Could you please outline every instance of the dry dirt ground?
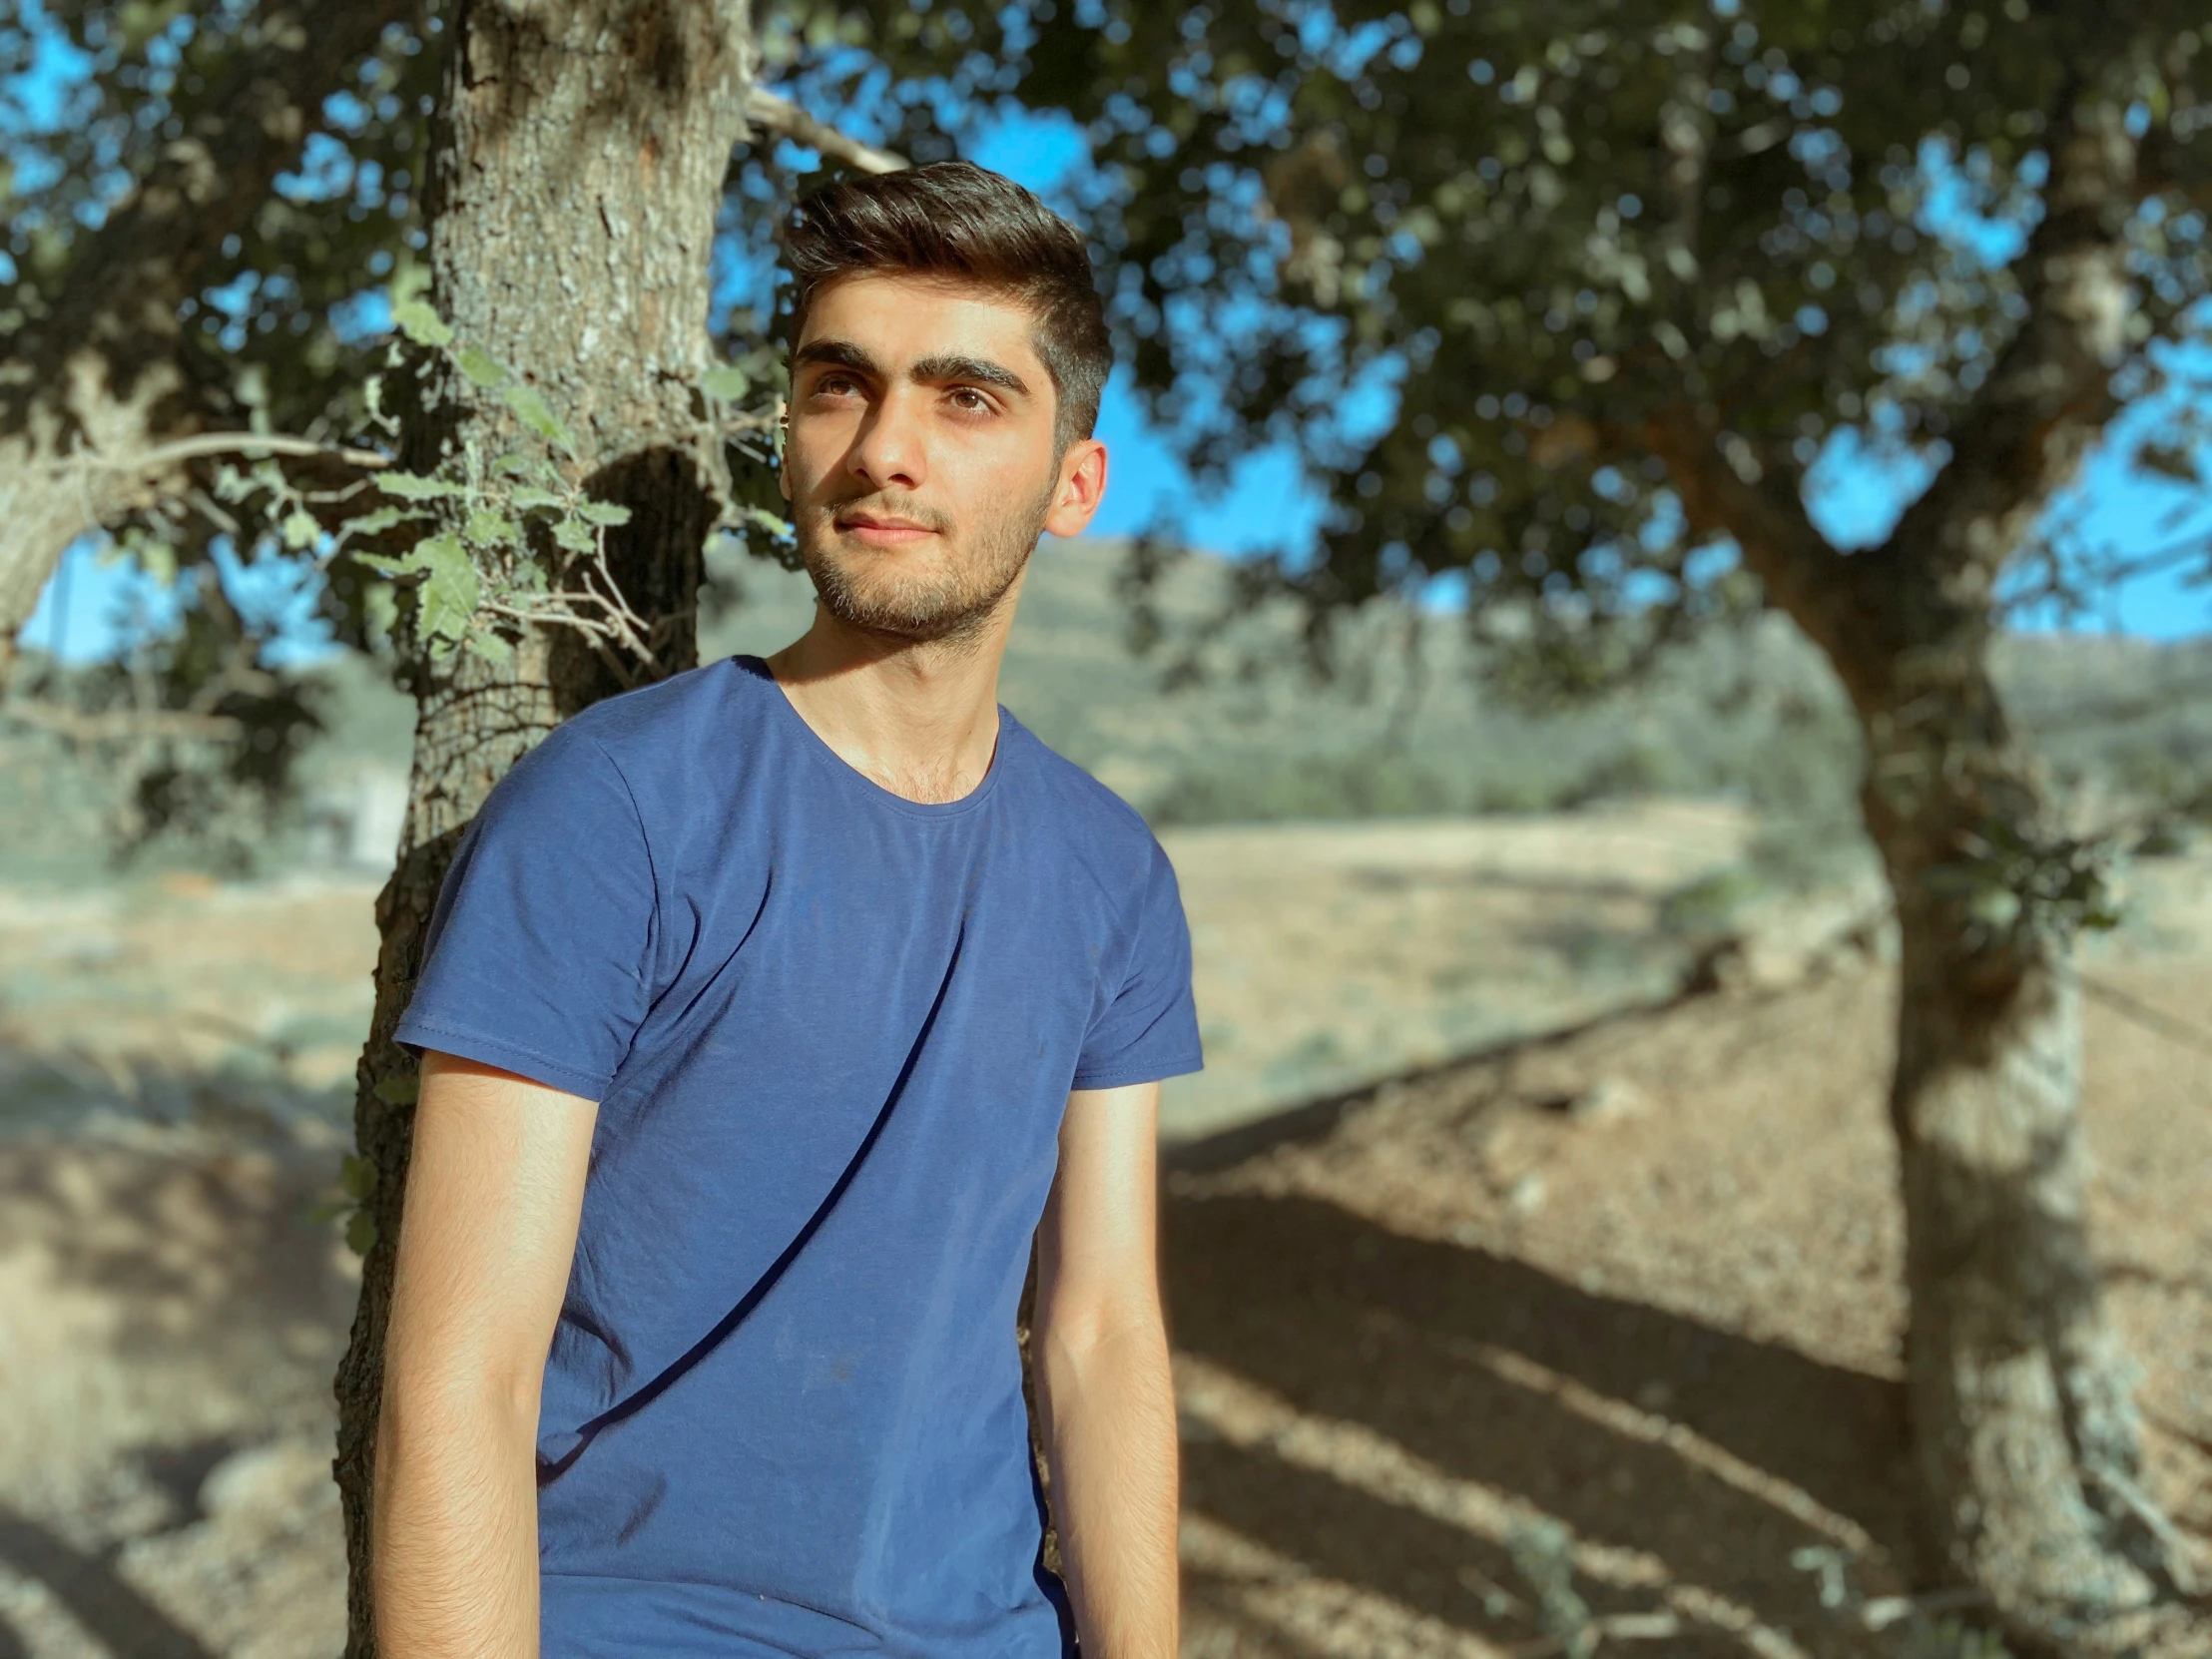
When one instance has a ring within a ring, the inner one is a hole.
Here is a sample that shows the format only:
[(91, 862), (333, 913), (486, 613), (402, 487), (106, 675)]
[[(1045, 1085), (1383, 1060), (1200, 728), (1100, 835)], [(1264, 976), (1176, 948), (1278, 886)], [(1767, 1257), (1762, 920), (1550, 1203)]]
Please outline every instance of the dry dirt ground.
[[(1173, 841), (1198, 937), (1201, 1007), (1237, 1092), (1187, 1103), (1168, 1182), (1169, 1275), (1186, 1440), (1189, 1655), (1350, 1659), (1565, 1652), (1553, 1632), (1601, 1627), (1626, 1655), (1933, 1656), (1924, 1620), (1868, 1628), (1915, 1579), (1897, 1373), (1899, 1235), (1883, 1106), (1892, 979), (1876, 952), (1668, 1002), (1684, 951), (1654, 926), (1661, 893), (1733, 854), (1742, 826), (1705, 808), (1579, 822), (1210, 832)], [(341, 1620), (326, 1388), (350, 1304), (349, 1258), (303, 1211), (330, 1180), (341, 1141), (329, 1095), (366, 999), (364, 890), (302, 884), (0, 897), (0, 1657), (331, 1655)], [(2183, 1527), (2212, 1533), (2212, 857), (2145, 866), (2133, 922), (2085, 952), (2089, 1131), (2098, 1162), (2094, 1214), (2119, 1316), (2142, 1362), (2156, 1488)], [(1255, 1123), (1238, 1120), (1345, 1075), (1298, 1045), (1316, 1028), (1405, 1074)], [(1467, 1029), (1484, 1052), (1435, 1065)]]

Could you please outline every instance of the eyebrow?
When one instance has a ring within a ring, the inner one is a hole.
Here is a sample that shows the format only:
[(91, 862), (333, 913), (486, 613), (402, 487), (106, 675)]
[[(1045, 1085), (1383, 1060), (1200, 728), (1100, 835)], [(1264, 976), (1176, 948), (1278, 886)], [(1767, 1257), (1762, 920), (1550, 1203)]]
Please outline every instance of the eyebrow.
[[(1013, 370), (989, 359), (954, 353), (942, 353), (915, 360), (907, 370), (907, 378), (920, 384), (941, 384), (954, 381), (968, 381), (991, 386), (1025, 397), (1031, 394), (1027, 382)], [(882, 379), (888, 377), (873, 356), (852, 340), (820, 337), (801, 346), (795, 356), (800, 364), (821, 363), (844, 367)]]

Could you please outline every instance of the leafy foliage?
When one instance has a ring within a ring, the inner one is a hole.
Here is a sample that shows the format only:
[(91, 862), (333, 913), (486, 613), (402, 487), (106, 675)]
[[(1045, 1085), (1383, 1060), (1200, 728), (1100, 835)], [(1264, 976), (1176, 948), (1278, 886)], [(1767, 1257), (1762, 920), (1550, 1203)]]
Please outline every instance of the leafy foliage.
[(1585, 688), (1639, 667), (1663, 638), (1753, 602), (1717, 528), (1690, 518), (1665, 457), (1680, 431), (1712, 428), (1737, 474), (1817, 490), (1820, 468), (1846, 453), (1909, 472), (1936, 463), (2022, 316), (2016, 258), (2023, 232), (2045, 212), (2043, 135), (2066, 88), (2089, 81), (2147, 135), (2137, 199), (2098, 206), (2126, 218), (2136, 284), (2122, 382), (2146, 396), (2168, 370), (2148, 343), (2175, 331), (2212, 285), (2207, 25), (2191, 5), (1711, 0), (1143, 6), (1119, 0), (1014, 5), (933, 37), (892, 1), (840, 10), (897, 64), (919, 56), (948, 76), (976, 56), (1018, 64), (1021, 101), (1074, 116), (1095, 163), (1070, 191), (1096, 236), (1140, 387), (1210, 475), (1262, 442), (1293, 440), (1333, 502), (1317, 556), (1282, 549), (1279, 582), (1325, 616), (1383, 593), (1422, 594), (1441, 576), (1463, 585), (1477, 627), (1506, 623), (1513, 649), (1498, 660)]
[[(423, 274), (414, 269), (393, 285), (392, 316), (398, 332), (387, 348), (383, 370), (418, 377), (446, 367), (484, 391), (497, 392), (520, 428), (516, 447), (488, 457), (469, 444), (452, 451), (430, 474), (385, 466), (366, 481), (382, 503), (331, 523), (323, 562), (343, 557), (355, 571), (389, 584), (390, 591), (352, 581), (346, 591), (364, 612), (395, 632), (404, 656), (418, 651), (437, 661), (462, 648), (494, 662), (509, 659), (522, 630), (534, 626), (572, 627), (638, 668), (654, 660), (652, 628), (631, 609), (607, 563), (606, 532), (630, 522), (630, 508), (592, 498), (582, 485), (571, 430), (535, 387), (498, 358), (459, 338), (422, 293)], [(226, 499), (263, 498), (265, 522), (304, 523), (303, 546), (323, 532), (306, 495), (270, 461), (246, 474), (225, 468)], [(724, 392), (741, 396), (751, 383), (741, 368), (725, 364), (711, 373)], [(396, 437), (396, 425), (378, 408), (380, 376), (372, 381), (365, 401), (384, 438)], [(704, 385), (702, 399), (726, 401)]]
[[(230, 0), (212, 7), (66, 0), (0, 23), (0, 321), (36, 323), (91, 291), (85, 276), (103, 219), (148, 186), (185, 190), (238, 232), (194, 255), (201, 287), (184, 301), (180, 364), (203, 424), (321, 441), (344, 434), (391, 455), (398, 425), (381, 398), (417, 396), (416, 362), (497, 386), (519, 426), (533, 471), (497, 470), (498, 457), (458, 457), (414, 494), (387, 469), (373, 486), (339, 455), (194, 461), (194, 486), (115, 526), (114, 547), (174, 594), (188, 640), (140, 630), (125, 665), (41, 683), (85, 715), (70, 728), (114, 764), (129, 847), (156, 833), (209, 836), (245, 781), (275, 810), (290, 790), (289, 762), (312, 732), (311, 687), (265, 650), (274, 636), (248, 615), (242, 572), (274, 562), (291, 589), (310, 588), (338, 640), (402, 670), (408, 650), (509, 650), (514, 627), (578, 608), (556, 598), (561, 568), (602, 559), (609, 520), (554, 463), (568, 439), (564, 420), (537, 389), (451, 335), (420, 293), (421, 184), (444, 5), (369, 0), (389, 13), (379, 34), (347, 17), (348, 37), (376, 43), (328, 86), (300, 81), (312, 60), (326, 73), (337, 57), (296, 51), (305, 31), (330, 23), (326, 0), (276, 8)], [(753, 340), (701, 390), (703, 465), (744, 476), (753, 497), (726, 529), (781, 557), (789, 539), (749, 443), (778, 379)], [(296, 712), (276, 742), (266, 721), (208, 714), (208, 694), (189, 666), (216, 650), (262, 686), (265, 703)], [(272, 160), (244, 187), (210, 161), (244, 143), (291, 164), (262, 196)], [(620, 617), (619, 593), (581, 606), (603, 630)], [(209, 849), (236, 863), (253, 837), (242, 828)], [(160, 727), (160, 740), (122, 736), (126, 716)]]
[[(375, 51), (335, 87), (308, 92), (321, 120), (304, 132), (271, 132), (263, 142), (289, 147), (297, 160), (228, 242), (200, 294), (185, 306), (192, 377), (216, 404), (263, 411), (275, 430), (312, 434), (358, 425), (358, 399), (375, 347), (361, 325), (374, 291), (421, 239), (420, 198), (439, 29), (436, 9), (369, 0), (390, 14)], [(7, 239), (0, 267), (0, 323), (44, 314), (68, 285), (90, 230), (167, 152), (208, 142), (229, 123), (252, 116), (218, 101), (236, 95), (236, 72), (276, 33), (304, 27), (300, 11), (229, 0), (206, 6), (162, 0), (51, 0), (0, 23), (0, 128), (8, 137), (0, 204)], [(40, 61), (82, 65), (82, 77), (24, 74)], [(58, 89), (60, 108), (48, 112), (25, 103), (34, 91)]]

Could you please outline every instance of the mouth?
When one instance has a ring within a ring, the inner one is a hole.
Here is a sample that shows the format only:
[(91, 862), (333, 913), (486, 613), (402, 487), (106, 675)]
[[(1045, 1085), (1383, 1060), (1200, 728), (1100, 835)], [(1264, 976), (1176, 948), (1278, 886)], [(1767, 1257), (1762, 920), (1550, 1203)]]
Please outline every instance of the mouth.
[(937, 533), (931, 528), (912, 520), (894, 516), (847, 510), (832, 516), (832, 526), (838, 533), (867, 545), (885, 548), (907, 546)]

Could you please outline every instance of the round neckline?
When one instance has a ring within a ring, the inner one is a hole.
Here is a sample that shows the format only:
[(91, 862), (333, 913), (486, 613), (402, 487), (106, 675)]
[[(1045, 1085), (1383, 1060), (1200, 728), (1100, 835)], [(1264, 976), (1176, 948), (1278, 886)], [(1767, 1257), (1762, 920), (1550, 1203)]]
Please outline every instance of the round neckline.
[(846, 761), (804, 719), (764, 658), (741, 652), (727, 661), (761, 683), (761, 689), (770, 696), (777, 712), (775, 718), (793, 731), (800, 744), (831, 772), (867, 798), (911, 817), (940, 821), (962, 815), (980, 806), (995, 788), (1004, 768), (1008, 739), (1014, 723), (1004, 705), (995, 705), (997, 724), (992, 753), (983, 776), (969, 792), (955, 801), (942, 803), (915, 802), (888, 789)]

